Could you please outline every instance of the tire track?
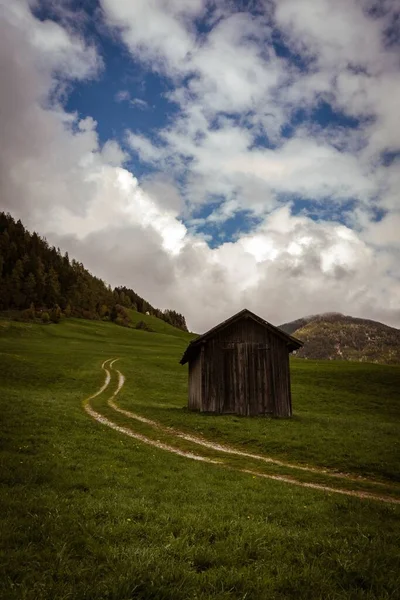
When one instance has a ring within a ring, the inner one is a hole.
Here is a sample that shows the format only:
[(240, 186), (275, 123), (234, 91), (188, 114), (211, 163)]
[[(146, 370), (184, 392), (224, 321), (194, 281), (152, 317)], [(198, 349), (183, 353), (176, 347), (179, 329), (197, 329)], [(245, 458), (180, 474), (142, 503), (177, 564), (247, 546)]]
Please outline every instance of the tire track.
[(256, 460), (273, 465), (303, 471), (335, 478), (344, 479), (358, 483), (367, 483), (379, 486), (385, 486), (385, 483), (362, 477), (358, 477), (339, 472), (334, 472), (316, 467), (304, 466), (283, 461), (262, 455), (245, 452), (224, 444), (220, 444), (195, 435), (186, 433), (169, 426), (162, 425), (161, 423), (142, 416), (136, 413), (121, 408), (115, 401), (115, 397), (125, 383), (125, 377), (119, 370), (115, 369), (118, 375), (119, 382), (117, 392), (110, 397), (107, 404), (116, 411), (127, 417), (149, 425), (156, 429), (212, 450), (228, 454)]
[[(105, 381), (98, 391), (84, 400), (83, 405), (86, 412), (96, 421), (120, 433), (149, 445), (189, 459), (215, 464), (235, 472), (295, 485), (300, 487), (365, 499), (393, 504), (400, 504), (400, 499), (384, 496), (380, 496), (372, 493), (331, 487), (320, 484), (302, 481), (290, 477), (261, 473), (255, 470), (234, 468), (220, 461), (192, 453), (183, 451), (173, 446), (157, 441), (135, 432), (127, 427), (120, 426), (96, 411), (90, 406), (90, 401), (105, 391), (111, 382), (111, 374), (106, 365), (112, 370), (114, 364), (118, 359), (108, 359), (100, 366), (106, 373)], [(282, 466), (290, 466), (297, 469), (297, 466), (258, 455), (242, 452), (226, 446), (209, 442), (200, 438), (186, 434), (169, 427), (163, 426), (159, 423), (120, 408), (115, 402), (116, 397), (125, 383), (125, 377), (119, 370), (115, 369), (118, 375), (118, 386), (108, 400), (109, 406), (118, 412), (130, 418), (149, 424), (155, 428), (172, 434), (178, 437), (218, 451), (256, 459)], [(303, 470), (338, 477), (342, 475), (338, 475), (309, 467), (299, 467)]]
[[(83, 405), (85, 410), (93, 419), (102, 424), (105, 425), (118, 432), (140, 441), (146, 444), (178, 455), (189, 459), (216, 464), (221, 464), (220, 461), (189, 452), (185, 452), (179, 449), (164, 443), (157, 441), (135, 432), (126, 427), (120, 426), (115, 423), (94, 410), (90, 404), (90, 401), (105, 391), (109, 386), (111, 379), (110, 371), (105, 367), (108, 362), (111, 370), (113, 365), (118, 359), (109, 359), (103, 362), (102, 367), (106, 374), (105, 382), (97, 392), (85, 399)], [(117, 395), (124, 384), (125, 378), (121, 373), (120, 375), (117, 388), (111, 396), (112, 399)]]

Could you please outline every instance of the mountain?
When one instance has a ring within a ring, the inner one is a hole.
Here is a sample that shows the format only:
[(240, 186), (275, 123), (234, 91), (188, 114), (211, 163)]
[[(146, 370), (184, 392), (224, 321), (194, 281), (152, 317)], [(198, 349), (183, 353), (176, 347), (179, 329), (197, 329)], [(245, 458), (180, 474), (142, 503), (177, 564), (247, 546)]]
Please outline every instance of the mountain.
[(304, 342), (304, 346), (296, 353), (297, 357), (313, 359), (346, 360), (392, 364), (400, 364), (400, 330), (372, 320), (352, 317), (337, 313), (325, 313), (301, 318), (291, 322), (280, 325), (280, 329)]

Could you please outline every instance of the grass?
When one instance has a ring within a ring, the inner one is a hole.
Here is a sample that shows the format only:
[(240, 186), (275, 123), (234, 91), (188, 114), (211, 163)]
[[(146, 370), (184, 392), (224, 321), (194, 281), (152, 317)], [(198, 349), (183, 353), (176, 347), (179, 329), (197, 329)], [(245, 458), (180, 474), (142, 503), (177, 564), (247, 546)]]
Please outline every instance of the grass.
[(282, 460), (315, 465), (400, 482), (399, 403), (400, 367), (343, 362), (313, 361), (293, 359), (291, 363), (294, 415), (293, 419), (245, 418), (234, 416), (200, 414), (186, 410), (187, 369), (178, 364), (179, 353), (159, 352), (154, 356), (151, 347), (148, 354), (145, 348), (135, 359), (121, 362), (121, 367), (129, 382), (119, 397), (121, 406), (180, 429), (198, 432), (211, 439), (232, 443), (255, 452), (261, 452)]
[[(172, 335), (132, 330), (106, 323), (69, 320), (57, 325), (29, 325), (0, 321), (1, 459), (0, 517), (1, 599), (70, 599), (145, 600), (309, 598), (340, 599), (398, 598), (400, 582), (398, 552), (400, 506), (323, 493), (246, 475), (219, 466), (197, 463), (136, 442), (92, 421), (82, 409), (82, 400), (99, 388), (105, 378), (99, 367), (104, 359), (120, 356), (119, 367), (128, 379), (117, 400), (121, 406), (173, 426), (280, 458), (374, 476), (390, 484), (398, 475), (398, 368), (371, 365), (318, 363), (296, 360), (292, 364), (294, 416), (293, 420), (253, 419), (195, 414), (186, 411), (186, 369), (177, 363), (190, 337), (182, 332)], [(106, 414), (106, 394), (93, 401)]]
[(153, 332), (158, 333), (170, 335), (181, 339), (186, 341), (192, 339), (197, 336), (194, 334), (188, 333), (174, 327), (168, 323), (156, 317), (149, 315), (144, 314), (132, 309), (126, 309), (131, 321), (131, 326), (135, 327), (139, 322), (143, 322), (151, 328)]

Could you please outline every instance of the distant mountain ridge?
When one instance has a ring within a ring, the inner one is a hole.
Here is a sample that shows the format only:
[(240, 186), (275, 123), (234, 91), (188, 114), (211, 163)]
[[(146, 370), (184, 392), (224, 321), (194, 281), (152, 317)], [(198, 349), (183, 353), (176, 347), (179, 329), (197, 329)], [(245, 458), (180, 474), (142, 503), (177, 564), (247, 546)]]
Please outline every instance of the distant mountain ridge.
[(304, 346), (295, 354), (299, 357), (311, 359), (346, 360), (392, 364), (400, 364), (400, 330), (369, 319), (358, 318), (332, 312), (304, 317), (278, 326), (285, 332), (298, 338), (304, 342)]

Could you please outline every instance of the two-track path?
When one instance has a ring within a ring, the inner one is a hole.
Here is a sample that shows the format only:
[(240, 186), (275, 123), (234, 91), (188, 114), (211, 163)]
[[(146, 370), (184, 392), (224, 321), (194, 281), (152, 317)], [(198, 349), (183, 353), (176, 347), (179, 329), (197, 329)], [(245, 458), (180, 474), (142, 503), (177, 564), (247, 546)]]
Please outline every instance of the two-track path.
[[(196, 460), (214, 463), (219, 462), (202, 456), (191, 453), (184, 452), (177, 448), (149, 438), (126, 427), (120, 426), (110, 420), (96, 411), (91, 406), (90, 401), (105, 391), (111, 380), (111, 376), (110, 372), (106, 367), (106, 363), (110, 363), (108, 366), (112, 369), (113, 364), (119, 359), (103, 361), (102, 368), (106, 373), (105, 381), (102, 387), (94, 394), (84, 401), (84, 407), (87, 413), (97, 421), (123, 434), (140, 441), (146, 444), (151, 445), (184, 457)], [(110, 400), (116, 397), (125, 382), (124, 376), (118, 371), (119, 377), (118, 387), (111, 396)]]
[(282, 461), (265, 456), (242, 451), (227, 445), (209, 441), (204, 438), (183, 432), (119, 407), (116, 401), (116, 397), (125, 383), (125, 378), (121, 371), (112, 367), (118, 359), (107, 359), (101, 366), (106, 375), (104, 383), (95, 393), (84, 400), (83, 405), (86, 412), (98, 422), (109, 427), (121, 434), (128, 436), (148, 445), (153, 446), (188, 459), (215, 464), (228, 469), (258, 477), (270, 479), (302, 487), (309, 488), (326, 492), (396, 504), (400, 504), (400, 499), (394, 497), (381, 495), (365, 491), (338, 488), (301, 480), (282, 475), (263, 473), (253, 469), (244, 469), (227, 464), (217, 458), (212, 458), (190, 451), (183, 450), (175, 446), (147, 436), (135, 431), (129, 427), (119, 425), (95, 410), (91, 405), (92, 400), (107, 390), (111, 382), (113, 371), (118, 375), (118, 383), (116, 389), (108, 399), (108, 406), (117, 412), (132, 420), (146, 424), (154, 430), (168, 434), (174, 438), (182, 439), (193, 444), (207, 448), (221, 454), (235, 455), (281, 467), (303, 471), (313, 474), (342, 479), (359, 483), (364, 482), (375, 485), (386, 485), (380, 482), (308, 466), (299, 465)]

